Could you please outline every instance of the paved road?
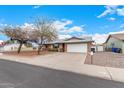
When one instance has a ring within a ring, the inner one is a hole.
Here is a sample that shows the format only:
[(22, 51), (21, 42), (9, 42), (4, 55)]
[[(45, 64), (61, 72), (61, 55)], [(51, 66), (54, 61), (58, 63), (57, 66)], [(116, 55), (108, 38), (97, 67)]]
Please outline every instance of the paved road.
[(10, 61), (0, 59), (0, 87), (17, 87), (22, 88), (24, 87), (29, 88), (27, 87), (34, 88), (38, 88), (40, 87), (49, 88), (53, 87), (56, 88), (60, 87), (58, 88), (79, 88), (100, 87), (124, 87), (124, 83), (121, 83), (107, 80), (91, 77), (83, 75), (73, 73), (69, 72), (54, 70), (42, 67), (40, 67), (29, 65), (18, 63)]

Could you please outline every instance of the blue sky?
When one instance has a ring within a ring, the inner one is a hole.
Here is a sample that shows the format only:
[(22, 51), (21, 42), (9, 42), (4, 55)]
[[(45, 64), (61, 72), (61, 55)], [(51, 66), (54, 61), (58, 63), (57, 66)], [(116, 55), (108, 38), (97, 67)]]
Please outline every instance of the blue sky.
[[(32, 17), (39, 16), (46, 16), (54, 18), (56, 18), (57, 21), (55, 22), (58, 27), (60, 37), (65, 37), (74, 36), (91, 35), (95, 37), (95, 35), (97, 35), (97, 39), (101, 35), (105, 36), (107, 34), (111, 32), (119, 31), (123, 31), (124, 27), (124, 7), (122, 6), (116, 6), (90, 5), (78, 5), (70, 6), (72, 5), (67, 6), (65, 5), (61, 5), (55, 6), (57, 5), (52, 5), (32, 6), (29, 5), (25, 6), (21, 5), (19, 6), (15, 6), (12, 5), (8, 6), (0, 6), (0, 26), (2, 26), (6, 24), (19, 25), (26, 25), (31, 24)], [(0, 38), (0, 40), (5, 40), (6, 38), (5, 36), (1, 35)]]

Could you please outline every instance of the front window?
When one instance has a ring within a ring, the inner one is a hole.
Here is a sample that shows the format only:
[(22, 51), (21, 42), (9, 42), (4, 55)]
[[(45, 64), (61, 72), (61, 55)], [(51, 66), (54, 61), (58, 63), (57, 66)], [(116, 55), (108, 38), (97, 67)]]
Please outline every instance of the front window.
[(53, 46), (54, 48), (58, 48), (59, 46), (59, 44), (54, 44)]

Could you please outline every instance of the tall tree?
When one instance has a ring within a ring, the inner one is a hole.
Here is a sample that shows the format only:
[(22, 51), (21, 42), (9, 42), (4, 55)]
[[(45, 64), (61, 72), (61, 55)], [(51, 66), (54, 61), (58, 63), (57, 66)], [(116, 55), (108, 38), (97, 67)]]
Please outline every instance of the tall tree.
[(29, 39), (28, 32), (29, 34), (29, 32), (18, 26), (19, 27), (14, 27), (8, 26), (7, 28), (6, 26), (2, 32), (3, 33), (7, 36), (13, 41), (14, 40), (18, 42), (19, 43), (19, 47), (17, 52), (20, 53), (22, 45), (28, 41)]
[(35, 39), (35, 41), (36, 39), (39, 45), (38, 50), (38, 54), (40, 54), (40, 51), (43, 46), (46, 42), (49, 42), (54, 40), (57, 39), (58, 35), (56, 28), (54, 24), (54, 20), (50, 18), (46, 17), (36, 17), (34, 21), (35, 29), (32, 34), (34, 35), (32, 35)]

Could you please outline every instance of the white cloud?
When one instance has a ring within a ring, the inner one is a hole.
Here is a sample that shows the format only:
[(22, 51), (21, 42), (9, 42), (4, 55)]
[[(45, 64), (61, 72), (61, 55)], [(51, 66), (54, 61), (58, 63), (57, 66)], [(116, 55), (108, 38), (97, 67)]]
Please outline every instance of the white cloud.
[(108, 34), (99, 34), (97, 33), (92, 35), (92, 39), (98, 44), (104, 43), (106, 40), (108, 36)]
[[(120, 33), (124, 33), (124, 31), (118, 31), (114, 32), (110, 32), (107, 34), (101, 34), (97, 33), (93, 34), (82, 34), (82, 37), (91, 36), (94, 41), (98, 44), (104, 43), (106, 40), (109, 34), (115, 34)], [(73, 31), (71, 32), (76, 31), (77, 33), (83, 30), (79, 28), (81, 27), (75, 26), (73, 26), (69, 28), (67, 26), (73, 23), (72, 21), (68, 20), (67, 20), (63, 22), (61, 21), (56, 21), (57, 24), (55, 24), (59, 26), (57, 27), (61, 30), (66, 30), (66, 32), (69, 31)], [(63, 39), (70, 38), (73, 36), (69, 33), (65, 33), (63, 34), (59, 33), (59, 39)], [(24, 28), (29, 29), (33, 29), (34, 24), (33, 26), (33, 24), (25, 23), (23, 23), (25, 24), (21, 26)], [(84, 25), (80, 26), (83, 27), (84, 27)]]
[(124, 33), (123, 29), (122, 31), (117, 31), (107, 33), (109, 34), (115, 34)]
[(35, 28), (34, 24), (26, 23), (24, 23), (24, 24), (20, 26), (23, 30), (24, 28), (24, 31), (30, 31), (34, 29)]
[(117, 9), (117, 14), (120, 16), (124, 16), (124, 8), (120, 9)]
[[(78, 25), (80, 26), (74, 25), (72, 20), (63, 19), (61, 20), (54, 21), (56, 22), (54, 23), (57, 28), (57, 29), (60, 33), (63, 32), (61, 33), (65, 33), (68, 34), (66, 33), (78, 32), (76, 33), (80, 32), (84, 32), (84, 25)], [(72, 26), (73, 25), (75, 26)]]
[(110, 9), (114, 9), (118, 8), (119, 5), (108, 5), (106, 6), (112, 8)]
[(6, 24), (2, 24), (1, 22), (0, 27), (4, 27), (8, 25)]
[[(55, 25), (56, 25), (58, 30), (60, 31), (58, 32), (63, 32), (64, 34), (59, 33), (59, 39), (63, 39), (72, 37), (71, 32), (78, 32), (76, 33), (84, 32), (84, 29), (85, 25), (75, 26), (70, 26), (73, 25), (73, 21), (71, 20), (61, 19), (63, 20), (59, 20), (55, 21)], [(90, 36), (94, 39), (92, 40), (95, 40), (96, 43), (104, 43), (106, 41), (107, 35), (108, 34), (97, 34), (99, 33), (87, 35), (85, 33), (81, 35), (84, 36), (85, 35), (86, 36)], [(109, 26), (104, 26), (107, 27)]]
[(29, 23), (25, 23), (21, 26), (24, 27), (32, 27), (34, 25)]
[(73, 36), (66, 34), (68, 35), (59, 35), (59, 39), (63, 39), (70, 38)]
[(109, 6), (105, 6), (106, 10), (104, 12), (97, 16), (97, 18), (100, 18), (106, 16), (107, 14), (111, 14), (115, 13), (115, 11), (117, 7), (118, 6), (111, 6), (107, 5)]
[(122, 24), (121, 23), (120, 28), (123, 28), (124, 26), (124, 24)]
[(97, 44), (101, 44), (105, 42), (108, 36), (108, 34), (102, 34), (97, 33), (93, 34), (83, 34), (82, 37), (92, 37), (92, 41), (93, 39)]
[(109, 18), (108, 19), (108, 20), (113, 21), (117, 20), (116, 19), (116, 18), (111, 17)]
[(109, 14), (117, 14), (119, 16), (124, 16), (124, 7), (121, 8), (120, 9), (118, 5), (113, 5), (115, 6), (111, 5), (113, 6), (109, 5), (107, 6), (103, 6), (107, 9), (101, 13), (101, 14), (96, 17), (99, 18), (100, 18), (105, 16)]
[(40, 8), (42, 6), (40, 5), (36, 5), (32, 7), (35, 9)]
[(58, 20), (54, 22), (54, 23), (57, 28), (57, 30), (62, 31), (67, 29), (67, 26), (72, 24), (72, 21), (70, 20)]
[(77, 33), (83, 31), (85, 31), (83, 30), (85, 29), (80, 26), (75, 26), (71, 27), (71, 28), (67, 30), (67, 32), (71, 32), (76, 31)]
[[(7, 24), (4, 24), (0, 23), (0, 30), (3, 30), (5, 26), (6, 28)], [(0, 34), (2, 34), (1, 31)]]
[(0, 43), (4, 41), (2, 40), (0, 40)]
[(101, 34), (97, 33), (89, 36), (92, 36), (93, 40), (98, 44), (104, 43), (110, 34), (115, 34), (124, 33), (124, 31), (117, 31), (113, 32), (109, 32), (108, 34)]

